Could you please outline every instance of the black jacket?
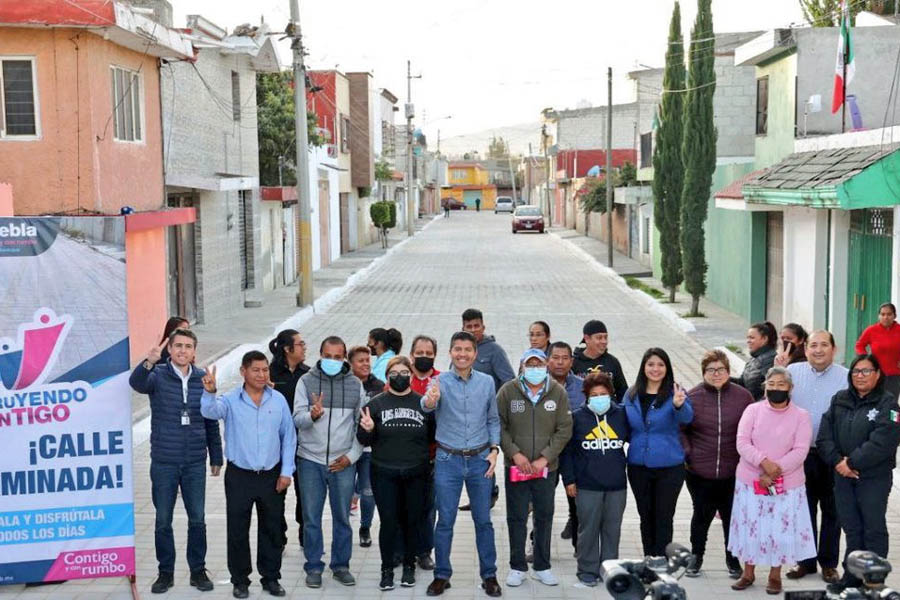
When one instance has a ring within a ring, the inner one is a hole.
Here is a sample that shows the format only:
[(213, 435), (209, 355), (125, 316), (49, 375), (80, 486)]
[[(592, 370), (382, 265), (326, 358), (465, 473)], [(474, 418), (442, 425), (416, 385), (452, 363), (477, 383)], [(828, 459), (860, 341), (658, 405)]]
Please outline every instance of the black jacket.
[(169, 361), (157, 363), (151, 370), (146, 369), (143, 361), (133, 370), (129, 381), (131, 386), (136, 392), (149, 395), (151, 414), (151, 462), (180, 465), (206, 461), (208, 449), (210, 464), (221, 466), (223, 462), (223, 453), (218, 421), (204, 418), (200, 412), (200, 399), (203, 392), (202, 378), (206, 372), (192, 365), (188, 385), (188, 397), (187, 408), (191, 424), (186, 426), (181, 424), (183, 405), (182, 383), (180, 377), (173, 371)]
[(572, 413), (573, 425), (572, 435), (565, 450), (560, 456), (560, 471), (564, 484), (576, 483), (576, 488), (595, 491), (613, 491), (626, 489), (626, 457), (624, 446), (630, 439), (630, 426), (624, 409), (613, 402), (606, 414), (599, 418), (585, 405)]
[(598, 357), (593, 359), (584, 355), (584, 348), (576, 348), (574, 352), (572, 371), (575, 375), (584, 378), (589, 370), (595, 367), (599, 367), (612, 378), (616, 396), (615, 400), (620, 403), (622, 402), (628, 387), (621, 365), (617, 358), (606, 351)]
[(301, 362), (292, 373), (284, 359), (274, 359), (270, 366), (270, 378), (274, 385), (274, 389), (282, 394), (285, 398), (292, 415), (294, 406), (294, 399), (297, 383), (302, 376), (310, 370), (310, 367)]
[(869, 479), (890, 475), (896, 464), (896, 454), (900, 437), (900, 427), (897, 400), (881, 385), (863, 398), (859, 397), (852, 385), (848, 389), (840, 391), (832, 398), (831, 406), (822, 418), (816, 443), (820, 457), (831, 467), (836, 466), (844, 457), (848, 457), (848, 466), (859, 472), (860, 479)]
[(740, 377), (736, 378), (731, 378), (731, 381), (740, 385), (749, 391), (756, 401), (760, 399), (764, 396), (764, 389), (765, 377), (769, 369), (773, 367), (775, 358), (777, 353), (774, 347), (764, 346), (751, 353), (751, 359), (746, 362), (744, 369)]

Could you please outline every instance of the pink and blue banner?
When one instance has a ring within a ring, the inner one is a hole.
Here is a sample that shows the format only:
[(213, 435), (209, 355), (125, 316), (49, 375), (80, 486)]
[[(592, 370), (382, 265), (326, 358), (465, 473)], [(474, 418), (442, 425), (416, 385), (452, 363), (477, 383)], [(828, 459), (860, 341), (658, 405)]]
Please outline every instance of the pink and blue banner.
[(0, 218), (0, 447), (0, 584), (6, 584), (131, 575), (135, 574), (131, 418), (123, 217), (44, 217), (40, 218)]

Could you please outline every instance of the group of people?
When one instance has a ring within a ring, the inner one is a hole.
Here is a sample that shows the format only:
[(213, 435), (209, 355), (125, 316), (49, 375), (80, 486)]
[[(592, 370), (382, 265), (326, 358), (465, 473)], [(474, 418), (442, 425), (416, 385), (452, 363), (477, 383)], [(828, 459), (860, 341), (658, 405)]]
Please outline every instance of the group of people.
[[(224, 420), (228, 568), (235, 598), (248, 598), (251, 571), (250, 518), (255, 505), (258, 519), (257, 567), (263, 588), (274, 596), (286, 595), (279, 582), (283, 551), (288, 543), (284, 495), (293, 482), (307, 587), (321, 588), (325, 568), (322, 520), (326, 498), (333, 518), (329, 568), (338, 584), (355, 585), (350, 569), (353, 541), (349, 512), (357, 497), (360, 508), (359, 545), (369, 547), (375, 508), (379, 514), (380, 590), (394, 589), (395, 568), (402, 566), (400, 586), (415, 586), (417, 569), (434, 571), (426, 594), (437, 597), (450, 587), (453, 532), (459, 510), (471, 510), (482, 586), (488, 596), (500, 597), (491, 509), (498, 497), (496, 474), (503, 475), (510, 552), (506, 586), (519, 587), (528, 575), (545, 585), (557, 585), (550, 550), (556, 489), (561, 479), (570, 506), (562, 536), (573, 541), (579, 582), (590, 587), (601, 581), (601, 561), (617, 558), (629, 484), (636, 501), (644, 555), (660, 556), (673, 536), (673, 515), (684, 483), (693, 503), (690, 542), (697, 559), (686, 575), (698, 576), (703, 568), (709, 528), (718, 513), (725, 536), (725, 563), (737, 591), (754, 585), (756, 564), (770, 567), (765, 591), (775, 595), (782, 591), (781, 567), (792, 567), (785, 576), (796, 580), (820, 570), (834, 592), (860, 583), (847, 571), (837, 574), (840, 531), (846, 536), (846, 552), (867, 548), (885, 557), (889, 548), (885, 514), (900, 433), (900, 411), (894, 386), (900, 374), (900, 330), (893, 305), (884, 305), (878, 331), (864, 333), (849, 369), (834, 362), (836, 347), (832, 334), (789, 324), (779, 334), (770, 323), (753, 324), (746, 336), (751, 357), (740, 376), (732, 377), (728, 356), (718, 349), (706, 352), (699, 363), (703, 382), (689, 391), (678, 384), (666, 350), (651, 347), (644, 353), (634, 383), (629, 388), (620, 363), (609, 351), (607, 326), (597, 319), (586, 322), (577, 348), (551, 338), (550, 325), (540, 320), (529, 325), (529, 347), (514, 369), (501, 345), (485, 333), (484, 316), (476, 309), (466, 310), (449, 344), (450, 368), (442, 373), (435, 368), (439, 342), (426, 335), (417, 335), (404, 356), (402, 334), (394, 329), (371, 329), (366, 345), (350, 347), (337, 335), (323, 339), (316, 364), (306, 365), (306, 343), (298, 330), (284, 330), (268, 345), (273, 359), (255, 350), (243, 355), (240, 385), (223, 393), (217, 387), (215, 366), (206, 371), (194, 366), (197, 338), (184, 320), (169, 320), (162, 341), (131, 374), (132, 388), (151, 397), (151, 483), (156, 516), (155, 539), (159, 573), (150, 590), (162, 594), (174, 585), (175, 552), (171, 519), (179, 487), (188, 513), (187, 555), (191, 585), (205, 591), (214, 588), (205, 570), (205, 461), (217, 477), (224, 461), (218, 420)], [(464, 486), (469, 504), (459, 505)]]

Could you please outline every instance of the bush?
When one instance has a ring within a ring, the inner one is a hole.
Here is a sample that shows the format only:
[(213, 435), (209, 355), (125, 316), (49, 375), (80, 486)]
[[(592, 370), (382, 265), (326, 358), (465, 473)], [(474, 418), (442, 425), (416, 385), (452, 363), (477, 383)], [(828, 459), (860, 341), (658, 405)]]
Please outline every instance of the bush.
[(379, 201), (370, 205), (370, 217), (374, 225), (380, 229), (389, 229), (396, 226), (396, 203), (389, 201)]

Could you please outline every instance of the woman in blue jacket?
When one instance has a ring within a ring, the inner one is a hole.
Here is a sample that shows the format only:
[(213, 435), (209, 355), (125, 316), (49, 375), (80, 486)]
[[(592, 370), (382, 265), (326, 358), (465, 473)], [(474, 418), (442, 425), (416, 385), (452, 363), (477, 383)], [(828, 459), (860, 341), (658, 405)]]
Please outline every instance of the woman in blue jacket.
[(631, 431), (631, 437), (627, 455), (628, 477), (636, 502), (640, 518), (640, 527), (644, 556), (665, 556), (665, 546), (672, 541), (674, 516), (678, 496), (684, 481), (684, 455), (679, 436), (679, 426), (689, 424), (693, 418), (693, 410), (684, 390), (675, 382), (671, 362), (666, 352), (659, 348), (650, 348), (644, 354), (635, 384), (626, 393), (623, 402)]

